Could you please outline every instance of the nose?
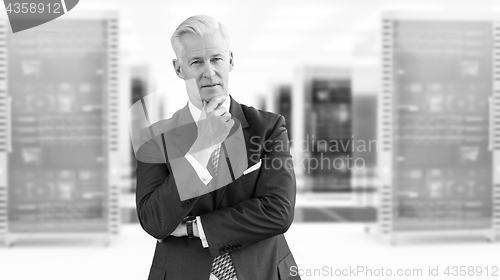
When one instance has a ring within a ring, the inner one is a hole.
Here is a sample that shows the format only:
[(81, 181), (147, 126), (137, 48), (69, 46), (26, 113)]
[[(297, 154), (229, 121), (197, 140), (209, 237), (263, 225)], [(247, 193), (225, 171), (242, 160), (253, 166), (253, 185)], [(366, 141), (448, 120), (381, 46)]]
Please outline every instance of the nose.
[(203, 77), (206, 78), (212, 78), (215, 74), (215, 67), (210, 63), (205, 63), (205, 66), (203, 70)]

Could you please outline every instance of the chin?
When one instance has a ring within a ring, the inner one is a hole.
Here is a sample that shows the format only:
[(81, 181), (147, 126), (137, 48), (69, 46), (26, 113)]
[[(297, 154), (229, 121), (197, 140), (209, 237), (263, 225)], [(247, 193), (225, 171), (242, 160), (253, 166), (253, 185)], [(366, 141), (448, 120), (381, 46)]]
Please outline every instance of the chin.
[(215, 97), (220, 96), (226, 96), (227, 98), (227, 94), (226, 93), (217, 91), (218, 92), (212, 92), (204, 94), (203, 95), (203, 99), (207, 101), (208, 102)]

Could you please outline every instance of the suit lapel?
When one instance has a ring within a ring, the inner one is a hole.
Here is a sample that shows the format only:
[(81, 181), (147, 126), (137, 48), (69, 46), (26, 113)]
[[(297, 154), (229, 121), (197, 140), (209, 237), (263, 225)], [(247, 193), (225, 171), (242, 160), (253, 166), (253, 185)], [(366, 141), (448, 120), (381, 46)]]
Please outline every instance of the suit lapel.
[[(240, 138), (237, 132), (239, 127), (238, 122), (241, 124), (241, 129), (249, 127), (248, 123), (240, 105), (231, 97), (230, 113), (234, 119), (239, 120), (235, 124), (229, 136), (235, 134), (234, 137), (229, 137), (224, 141), (226, 145), (229, 155), (230, 161), (233, 167), (237, 165), (240, 160), (247, 160), (246, 158), (242, 159), (241, 156), (244, 153), (231, 153), (231, 151), (239, 151), (238, 147), (242, 145), (247, 149), (246, 153), (248, 154), (248, 148), (245, 144), (249, 139), (250, 135), (244, 129), (243, 132), (244, 139)], [(227, 189), (227, 185), (214, 192), (216, 200), (215, 208), (218, 208)], [(225, 152), (221, 151), (221, 155), (219, 159), (219, 166), (223, 165), (222, 171), (228, 173), (223, 176), (229, 176), (229, 170), (227, 166)], [(229, 183), (233, 184), (234, 182)], [(242, 143), (240, 142), (245, 141)]]
[(232, 116), (240, 121), (243, 132), (244, 139), (247, 151), (248, 156), (250, 139), (251, 135), (248, 131), (249, 125), (245, 116), (242, 110), (241, 105), (231, 98), (231, 112)]

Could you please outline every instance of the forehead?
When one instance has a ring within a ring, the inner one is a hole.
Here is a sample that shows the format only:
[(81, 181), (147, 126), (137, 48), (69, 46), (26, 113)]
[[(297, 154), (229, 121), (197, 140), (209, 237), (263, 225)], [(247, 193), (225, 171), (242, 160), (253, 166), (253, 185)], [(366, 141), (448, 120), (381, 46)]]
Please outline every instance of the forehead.
[(228, 51), (226, 45), (222, 39), (222, 35), (218, 32), (217, 33), (200, 36), (190, 33), (184, 34), (181, 38), (181, 42), (184, 50), (183, 57), (188, 59), (197, 56), (208, 56), (218, 54), (224, 54)]

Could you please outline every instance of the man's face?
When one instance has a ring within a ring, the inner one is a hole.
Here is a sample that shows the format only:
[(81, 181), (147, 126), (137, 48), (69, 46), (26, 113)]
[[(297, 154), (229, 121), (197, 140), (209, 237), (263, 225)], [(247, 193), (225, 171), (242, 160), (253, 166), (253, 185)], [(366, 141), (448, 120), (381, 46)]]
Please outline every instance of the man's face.
[(203, 100), (208, 103), (213, 98), (217, 96), (228, 96), (228, 88), (229, 72), (233, 69), (232, 54), (227, 48), (220, 33), (218, 31), (214, 34), (199, 36), (190, 33), (184, 34), (181, 38), (181, 42), (184, 48), (181, 54), (180, 60), (174, 60), (174, 66), (179, 77), (185, 80), (190, 101), (197, 107), (201, 109), (203, 106)]

